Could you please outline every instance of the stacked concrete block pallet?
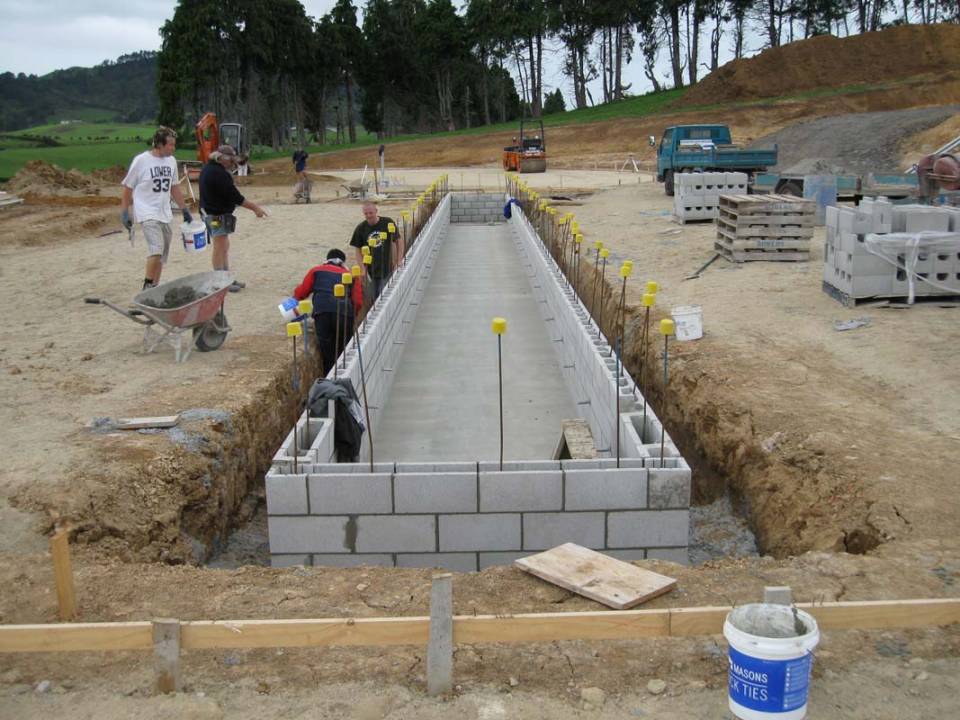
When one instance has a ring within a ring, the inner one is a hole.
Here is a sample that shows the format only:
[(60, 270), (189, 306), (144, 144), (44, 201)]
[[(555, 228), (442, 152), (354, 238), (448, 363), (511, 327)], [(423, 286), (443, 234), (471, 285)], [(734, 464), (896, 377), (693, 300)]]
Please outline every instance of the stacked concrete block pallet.
[(757, 261), (809, 261), (809, 247), (813, 234), (816, 206), (813, 201), (786, 195), (765, 195), (725, 194), (720, 197), (715, 248), (728, 259), (734, 262)]
[[(293, 434), (287, 438), (266, 478), (271, 557), (274, 564), (435, 566), (456, 570), (475, 570), (571, 541), (626, 559), (657, 558), (686, 562), (691, 471), (649, 407), (644, 414), (642, 399), (628, 374), (617, 379), (616, 359), (521, 212), (516, 210), (513, 221), (518, 247), (564, 366), (569, 385), (604, 457), (592, 460), (505, 462), (502, 471), (497, 462), (441, 463), (375, 463), (331, 464), (333, 421), (311, 419), (309, 432), (303, 417), (296, 428), (299, 450), (296, 472), (292, 466)], [(427, 267), (446, 234), (440, 224), (448, 222), (439, 212), (436, 225), (418, 245), (424, 270), (407, 276), (421, 280), (430, 275)], [(398, 336), (409, 315), (385, 327), (388, 339)], [(620, 468), (613, 456), (617, 426), (622, 430)], [(346, 374), (352, 378), (356, 361), (348, 352)], [(616, 417), (614, 391), (621, 393), (621, 414)], [(363, 342), (365, 368), (367, 363), (369, 328)], [(387, 391), (377, 391), (378, 403)]]
[(748, 179), (746, 173), (728, 172), (704, 172), (700, 173), (681, 173), (675, 176), (674, 215), (678, 221), (684, 223), (692, 221), (707, 221), (715, 219), (718, 214), (719, 200), (720, 194), (746, 193)]
[(457, 193), (452, 196), (451, 202), (450, 219), (451, 223), (479, 223), (504, 222), (503, 208), (505, 203), (505, 197), (503, 193)]
[(627, 560), (654, 558), (686, 562), (689, 527), (690, 471), (683, 468), (658, 469), (645, 467), (642, 460), (622, 460), (620, 469), (612, 459), (506, 462), (501, 472), (497, 462), (377, 463), (371, 473), (368, 465), (314, 464), (295, 474), (270, 473), (266, 480), (272, 563), (276, 566), (302, 565), (355, 566), (440, 567), (460, 571), (473, 571), (500, 564), (569, 541)]
[[(858, 207), (827, 208), (823, 279), (823, 290), (850, 306), (869, 299), (956, 296), (960, 295), (960, 209), (919, 205), (895, 205), (884, 198), (873, 199), (865, 198)], [(932, 246), (918, 246), (915, 257), (907, 250), (912, 238), (938, 239)], [(902, 245), (902, 250), (879, 251), (884, 239), (889, 240), (891, 249)], [(916, 275), (912, 282), (907, 270), (911, 264)]]

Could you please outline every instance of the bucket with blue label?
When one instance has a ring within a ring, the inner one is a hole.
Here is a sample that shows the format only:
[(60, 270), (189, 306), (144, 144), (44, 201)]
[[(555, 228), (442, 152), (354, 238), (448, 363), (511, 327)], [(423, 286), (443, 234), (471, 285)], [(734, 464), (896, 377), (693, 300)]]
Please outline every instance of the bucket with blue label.
[(741, 720), (801, 720), (806, 717), (808, 693), (813, 663), (813, 651), (819, 643), (820, 636), (816, 621), (810, 614), (791, 606), (768, 604), (749, 604), (735, 608), (729, 613), (724, 624), (724, 635), (729, 644), (728, 700), (731, 712)]
[(199, 220), (195, 220), (189, 223), (185, 222), (180, 226), (184, 249), (188, 252), (200, 252), (204, 250), (208, 244), (207, 239), (207, 229), (205, 223)]
[(287, 297), (277, 306), (285, 322), (291, 322), (299, 318), (299, 303), (295, 298)]

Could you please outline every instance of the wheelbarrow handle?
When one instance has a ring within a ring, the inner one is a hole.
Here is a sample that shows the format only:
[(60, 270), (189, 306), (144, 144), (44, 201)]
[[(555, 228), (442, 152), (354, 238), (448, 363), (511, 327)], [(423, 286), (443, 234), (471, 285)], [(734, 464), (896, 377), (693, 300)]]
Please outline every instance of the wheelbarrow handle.
[(99, 298), (93, 297), (84, 297), (84, 302), (88, 304), (102, 304), (103, 301)]

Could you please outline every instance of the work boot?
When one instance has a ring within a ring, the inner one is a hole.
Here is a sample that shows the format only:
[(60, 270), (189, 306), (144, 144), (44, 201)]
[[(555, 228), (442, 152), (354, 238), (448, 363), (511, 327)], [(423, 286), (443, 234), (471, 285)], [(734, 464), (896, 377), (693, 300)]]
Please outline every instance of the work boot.
[(246, 283), (239, 281), (234, 280), (229, 287), (229, 292), (235, 293), (240, 291), (246, 287)]

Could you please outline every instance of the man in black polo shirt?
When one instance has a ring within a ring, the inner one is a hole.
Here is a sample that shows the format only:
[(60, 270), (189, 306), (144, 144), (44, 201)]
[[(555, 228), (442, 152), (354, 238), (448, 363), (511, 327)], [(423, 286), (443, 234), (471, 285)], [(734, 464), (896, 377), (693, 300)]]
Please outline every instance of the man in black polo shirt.
[[(214, 270), (229, 271), (229, 236), (235, 230), (236, 217), (232, 214), (238, 205), (253, 211), (258, 217), (263, 217), (267, 214), (260, 206), (245, 198), (237, 189), (234, 183), (232, 172), (236, 165), (237, 159), (237, 152), (230, 145), (223, 145), (211, 154), (199, 177), (199, 202), (213, 247), (212, 265)], [(237, 292), (245, 287), (245, 283), (234, 281), (230, 288), (230, 292)]]
[[(365, 219), (355, 228), (350, 243), (356, 250), (357, 263), (363, 267), (363, 246), (369, 246), (373, 262), (366, 266), (370, 282), (369, 290), (372, 303), (376, 301), (399, 260), (404, 254), (403, 243), (398, 234), (394, 222), (390, 217), (379, 217), (377, 205), (372, 202), (365, 202), (362, 207)], [(396, 253), (391, 252), (394, 245), (396, 245)]]

